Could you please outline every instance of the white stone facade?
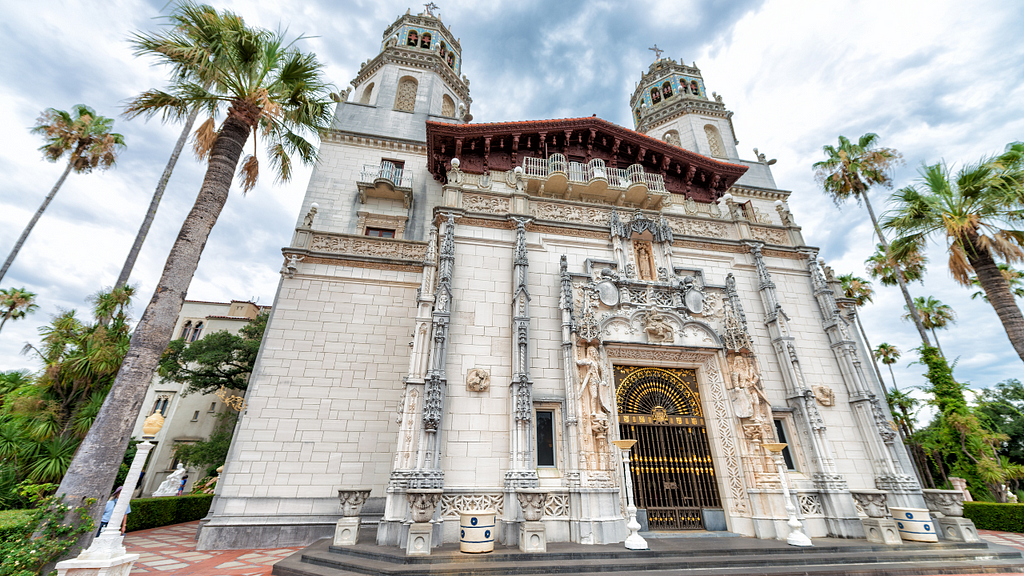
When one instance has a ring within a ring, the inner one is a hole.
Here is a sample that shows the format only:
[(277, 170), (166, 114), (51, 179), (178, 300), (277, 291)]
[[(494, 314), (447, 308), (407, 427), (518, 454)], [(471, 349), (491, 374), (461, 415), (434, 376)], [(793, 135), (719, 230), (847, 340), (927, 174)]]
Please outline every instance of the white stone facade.
[[(340, 514), (339, 488), (373, 487), (362, 518), (378, 525), (377, 543), (404, 547), (410, 521), (405, 493), (426, 487), (445, 490), (434, 518), (434, 545), (458, 540), (458, 510), (492, 507), (498, 511), (499, 540), (514, 545), (523, 520), (515, 492), (524, 488), (547, 490), (543, 520), (549, 542), (616, 543), (626, 538), (622, 468), (608, 441), (620, 436), (612, 373), (617, 365), (693, 370), (724, 522), (729, 530), (763, 538), (785, 538), (788, 531), (778, 475), (767, 463), (759, 443), (775, 440), (774, 419), (783, 423), (794, 465), (789, 474), (810, 536), (864, 537), (850, 488), (889, 489), (896, 500), (916, 503), (921, 497), (904, 450), (886, 431), (891, 424), (876, 408), (881, 389), (835, 300), (830, 283), (788, 212), (789, 192), (776, 189), (766, 160), (739, 161), (729, 114), (715, 117), (727, 151), (724, 163), (709, 159), (699, 141), (689, 153), (596, 120), (594, 124), (460, 125), (451, 127), (431, 116), (442, 91), (468, 103), (467, 85), (426, 57), (418, 73), (430, 109), (405, 115), (407, 124), (371, 126), (372, 120), (390, 114), (395, 85), (403, 75), (386, 39), (410, 22), (444, 27), (423, 15), (402, 17), (388, 30), (375, 79), (376, 104), (341, 103), (307, 192), (255, 371), (218, 494), (199, 539), (200, 549), (298, 545), (332, 534)], [(588, 182), (561, 188), (558, 170), (537, 178), (520, 169), (540, 137), (591, 167), (591, 150), (603, 147), (613, 169), (621, 149), (640, 150), (637, 165), (667, 182), (662, 193), (658, 178), (617, 184), (592, 171)], [(537, 410), (554, 413), (554, 466), (537, 465)], [(645, 127), (653, 139), (686, 121), (690, 136), (703, 137), (702, 118), (682, 116)], [(403, 161), (405, 173), (368, 183), (363, 166)], [(373, 238), (369, 221), (387, 224), (398, 218), (405, 229)], [(749, 412), (753, 387), (761, 388), (769, 404)], [(590, 346), (599, 369), (584, 367)], [(320, 207), (308, 226), (305, 214), (315, 201)], [(586, 370), (605, 375), (589, 387)], [(372, 80), (362, 71), (356, 94)]]

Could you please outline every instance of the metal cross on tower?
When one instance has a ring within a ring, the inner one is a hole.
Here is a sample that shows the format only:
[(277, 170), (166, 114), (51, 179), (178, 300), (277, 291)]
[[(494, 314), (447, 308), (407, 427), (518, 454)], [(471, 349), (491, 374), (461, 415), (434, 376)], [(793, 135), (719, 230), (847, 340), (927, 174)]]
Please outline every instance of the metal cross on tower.
[(655, 52), (656, 58), (656, 60), (661, 58), (661, 53), (665, 52), (664, 51), (664, 50), (659, 49), (656, 43), (653, 48), (648, 49), (654, 52)]
[(440, 7), (432, 2), (424, 4), (427, 14), (432, 17), (436, 17), (436, 15), (432, 12)]

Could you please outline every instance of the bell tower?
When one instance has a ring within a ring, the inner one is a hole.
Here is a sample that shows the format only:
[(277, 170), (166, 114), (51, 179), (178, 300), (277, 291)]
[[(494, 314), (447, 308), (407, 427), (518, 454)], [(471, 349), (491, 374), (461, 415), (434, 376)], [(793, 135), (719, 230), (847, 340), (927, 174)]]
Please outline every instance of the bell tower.
[(732, 112), (725, 109), (721, 96), (714, 93), (709, 98), (700, 71), (695, 65), (689, 66), (668, 57), (660, 57), (660, 50), (655, 49), (657, 59), (642, 76), (630, 100), (633, 120), (636, 130), (663, 141), (711, 157), (729, 161), (739, 160), (732, 121)]
[(353, 97), (345, 99), (351, 103), (432, 117), (436, 120), (450, 119), (467, 122), (471, 99), (469, 95), (469, 79), (461, 75), (462, 57), (460, 43), (438, 17), (429, 10), (416, 15), (403, 14), (385, 30), (378, 55), (362, 64), (356, 77), (351, 83), (354, 89)]

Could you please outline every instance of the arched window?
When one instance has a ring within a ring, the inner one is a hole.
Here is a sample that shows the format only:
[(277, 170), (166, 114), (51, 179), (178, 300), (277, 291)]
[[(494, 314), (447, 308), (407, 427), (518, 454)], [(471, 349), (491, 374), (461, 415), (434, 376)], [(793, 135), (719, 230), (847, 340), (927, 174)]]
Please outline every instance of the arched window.
[(448, 52), (448, 55), (446, 61), (449, 67), (454, 69), (455, 67), (455, 56), (454, 52)]
[(160, 410), (162, 416), (167, 417), (167, 408), (169, 400), (169, 396), (163, 395), (157, 397), (154, 404), (151, 414), (155, 413)]
[(438, 51), (439, 56), (442, 60), (446, 57), (447, 53), (447, 49), (446, 45), (442, 42), (440, 42), (438, 46), (439, 46)]
[(369, 104), (374, 86), (374, 83), (371, 82), (365, 89), (360, 99), (360, 104)]
[(192, 331), (191, 335), (188, 340), (189, 342), (193, 342), (200, 338), (203, 327), (203, 322), (198, 322)]
[(455, 104), (452, 98), (446, 94), (443, 95), (442, 104), (441, 115), (448, 117), (454, 117), (455, 113)]
[(426, 49), (430, 49), (431, 45), (431, 33), (424, 33), (421, 38), (420, 47)]
[(662, 84), (662, 97), (667, 98), (673, 96), (673, 91), (671, 86), (671, 82), (667, 81)]
[(418, 87), (418, 83), (416, 79), (410, 76), (405, 76), (399, 82), (394, 107), (395, 110), (410, 112), (414, 112), (416, 96)]
[(418, 45), (419, 38), (418, 33), (414, 30), (410, 30), (407, 37), (407, 46), (414, 47)]
[(187, 340), (191, 331), (192, 323), (191, 321), (186, 321), (183, 326), (182, 331), (179, 338)]
[(717, 128), (711, 124), (707, 124), (704, 128), (707, 137), (711, 155), (715, 157), (725, 158), (726, 157), (724, 145), (720, 134)]
[(650, 89), (651, 98), (653, 103), (659, 103), (661, 100), (661, 94), (660, 90), (656, 87)]
[(690, 89), (692, 94), (700, 97), (700, 93), (698, 83), (694, 80), (690, 82)]
[(663, 135), (663, 141), (672, 145), (677, 146), (681, 146), (680, 137), (678, 131), (674, 130), (670, 130)]

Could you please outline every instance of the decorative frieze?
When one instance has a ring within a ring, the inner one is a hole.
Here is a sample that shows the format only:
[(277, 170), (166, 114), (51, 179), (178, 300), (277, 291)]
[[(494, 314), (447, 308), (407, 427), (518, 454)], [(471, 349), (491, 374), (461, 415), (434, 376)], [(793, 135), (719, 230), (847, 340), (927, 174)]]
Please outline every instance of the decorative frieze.
[(759, 240), (768, 244), (781, 245), (790, 245), (788, 232), (783, 229), (752, 225), (750, 227), (751, 234), (754, 239)]
[(725, 224), (707, 220), (683, 218), (676, 216), (666, 216), (665, 219), (674, 233), (681, 235), (726, 239), (731, 238), (728, 228)]
[(392, 239), (384, 239), (361, 236), (342, 235), (314, 234), (310, 244), (310, 251), (353, 255), (416, 261), (418, 263), (423, 260), (426, 250), (426, 243)]
[(500, 493), (490, 493), (486, 494), (443, 494), (440, 499), (441, 515), (442, 519), (459, 519), (461, 512), (468, 510), (475, 510), (494, 509), (500, 517), (504, 512), (504, 495)]
[(548, 202), (533, 202), (531, 208), (532, 214), (538, 219), (577, 223), (607, 225), (610, 220), (610, 210), (600, 208)]
[(495, 214), (507, 214), (510, 210), (510, 199), (506, 197), (463, 193), (462, 198), (462, 208), (469, 212), (473, 212)]

